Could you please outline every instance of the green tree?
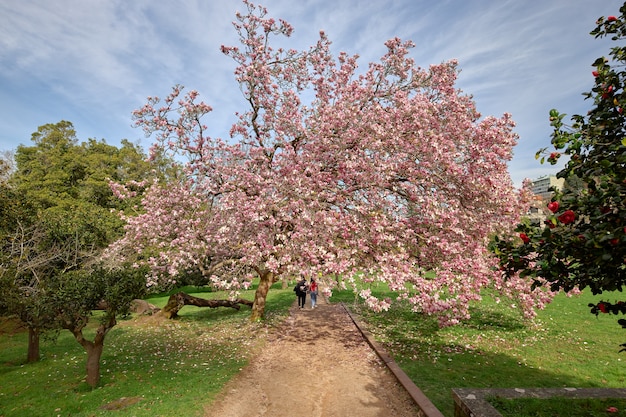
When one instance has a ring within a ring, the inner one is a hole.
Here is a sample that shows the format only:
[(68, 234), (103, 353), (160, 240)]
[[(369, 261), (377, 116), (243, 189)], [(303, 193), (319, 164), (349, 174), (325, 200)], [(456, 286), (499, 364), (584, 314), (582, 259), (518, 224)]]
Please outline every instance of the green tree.
[[(2, 289), (0, 303), (7, 312), (17, 315), (27, 325), (32, 336), (29, 340), (28, 361), (39, 359), (39, 333), (59, 326), (59, 294), (70, 294), (64, 291), (58, 293), (58, 279), (68, 276), (75, 280), (94, 280), (90, 271), (104, 248), (122, 234), (123, 222), (115, 211), (134, 205), (133, 199), (122, 200), (115, 198), (109, 182), (141, 181), (149, 179), (155, 175), (154, 163), (147, 161), (142, 149), (124, 140), (120, 148), (91, 139), (83, 143), (78, 142), (73, 125), (66, 121), (42, 126), (32, 135), (33, 146), (20, 145), (15, 154), (15, 169), (3, 184), (2, 192), (4, 196), (0, 209), (7, 212), (7, 220), (0, 225), (2, 234)], [(107, 294), (108, 286), (98, 286), (101, 300)], [(87, 283), (75, 282), (74, 287), (79, 288)], [(136, 297), (142, 295), (140, 291), (127, 294)], [(109, 305), (117, 305), (117, 300), (109, 299)], [(82, 320), (88, 320), (82, 309)]]
[(39, 336), (41, 332), (52, 327), (51, 312), (46, 302), (46, 292), (40, 284), (41, 278), (51, 274), (60, 252), (56, 246), (44, 246), (46, 232), (37, 220), (37, 212), (24, 195), (16, 192), (5, 183), (0, 183), (0, 241), (2, 245), (0, 252), (0, 314), (15, 314), (28, 328), (29, 332), (27, 362), (39, 361)]
[[(85, 350), (87, 355), (86, 366), (86, 382), (93, 387), (97, 386), (100, 379), (100, 360), (104, 347), (105, 336), (117, 323), (117, 319), (129, 313), (131, 302), (137, 297), (142, 294), (145, 288), (144, 271), (129, 267), (117, 268), (113, 270), (97, 266), (88, 270), (84, 269), (71, 271), (54, 276), (47, 284), (51, 294), (48, 299), (49, 305), (55, 312), (55, 318), (59, 326), (70, 331), (74, 336), (76, 340)], [(99, 317), (99, 322), (92, 340), (88, 339), (83, 331), (95, 309), (104, 309), (103, 313)]]
[(32, 146), (22, 145), (18, 146), (15, 156), (17, 170), (11, 180), (16, 188), (28, 195), (34, 203), (44, 208), (56, 205), (62, 200), (76, 197), (77, 187), (79, 179), (84, 176), (83, 162), (75, 151), (78, 143), (73, 125), (65, 120), (58, 123), (40, 126), (36, 132), (32, 134), (31, 139), (36, 145)]
[[(502, 268), (507, 276), (518, 275), (534, 277), (534, 286), (547, 286), (553, 290), (589, 289), (595, 294), (622, 289), (626, 282), (626, 141), (625, 135), (626, 78), (626, 46), (611, 47), (608, 57), (602, 56), (593, 63), (594, 87), (584, 96), (594, 103), (586, 115), (573, 115), (569, 126), (563, 122), (566, 115), (554, 110), (550, 110), (550, 123), (554, 130), (551, 142), (555, 151), (540, 150), (536, 156), (553, 164), (564, 154), (569, 160), (557, 176), (568, 180), (570, 185), (555, 196), (548, 206), (551, 214), (543, 225), (521, 224), (517, 227), (518, 236), (495, 239), (492, 249), (500, 258)], [(626, 39), (626, 2), (620, 9), (620, 16), (599, 17), (591, 34), (597, 38), (610, 37), (614, 42)], [(602, 301), (597, 304), (589, 304), (594, 315), (600, 312), (626, 313), (626, 304)], [(626, 328), (626, 320), (620, 318), (619, 323)]]

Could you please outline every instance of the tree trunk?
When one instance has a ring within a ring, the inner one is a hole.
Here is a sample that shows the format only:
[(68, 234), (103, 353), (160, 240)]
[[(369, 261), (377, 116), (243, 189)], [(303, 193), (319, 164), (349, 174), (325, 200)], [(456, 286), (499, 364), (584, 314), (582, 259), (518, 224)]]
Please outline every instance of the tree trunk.
[(34, 327), (29, 327), (28, 344), (27, 362), (29, 363), (36, 362), (40, 360), (40, 333), (38, 328)]
[(208, 307), (212, 308), (223, 307), (228, 307), (240, 310), (240, 303), (252, 307), (253, 303), (251, 301), (239, 298), (235, 300), (210, 300), (192, 296), (183, 292), (179, 292), (170, 296), (166, 305), (159, 313), (167, 318), (173, 318), (177, 317), (179, 310), (186, 305), (193, 305), (199, 307)]
[(108, 331), (116, 325), (116, 319), (115, 315), (111, 315), (107, 321), (101, 323), (98, 327), (93, 341), (86, 340), (82, 332), (87, 322), (86, 320), (79, 320), (75, 322), (67, 322), (63, 327), (69, 330), (74, 336), (77, 341), (85, 350), (87, 354), (86, 369), (87, 374), (86, 379), (87, 384), (95, 388), (98, 384), (100, 380), (100, 361), (103, 351), (105, 338)]
[(82, 346), (84, 346), (87, 354), (86, 369), (87, 374), (86, 378), (86, 382), (92, 387), (96, 387), (98, 385), (100, 378), (100, 362), (101, 356), (103, 352), (104, 342), (103, 338), (93, 343), (86, 344)]
[(275, 281), (275, 274), (269, 271), (264, 271), (259, 274), (260, 276), (260, 281), (257, 289), (255, 293), (255, 298), (250, 319), (253, 321), (261, 320), (264, 316), (267, 295), (271, 286)]

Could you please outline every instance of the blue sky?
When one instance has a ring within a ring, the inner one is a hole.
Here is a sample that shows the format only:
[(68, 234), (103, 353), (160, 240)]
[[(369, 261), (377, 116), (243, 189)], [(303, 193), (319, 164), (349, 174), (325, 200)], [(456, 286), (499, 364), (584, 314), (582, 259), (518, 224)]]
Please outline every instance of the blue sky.
[[(191, 0), (164, 1), (144, 0), (28, 0), (0, 1), (0, 151), (15, 149), (20, 144), (31, 145), (30, 138), (40, 125), (66, 120), (74, 123), (79, 140), (102, 139), (116, 146), (123, 137), (148, 148), (150, 143), (141, 130), (132, 127), (131, 112), (144, 104), (147, 96), (165, 97), (175, 83), (198, 90), (203, 99), (215, 109), (208, 121), (211, 136), (226, 137), (235, 112), (247, 109), (233, 77), (234, 62), (219, 52), (220, 45), (236, 45), (237, 39), (231, 23), (237, 10), (245, 11), (241, 1)], [(608, 53), (611, 42), (596, 40), (589, 34), (598, 16), (617, 15), (622, 2), (617, 0), (391, 0), (384, 1), (336, 0), (266, 0), (258, 2), (268, 8), (269, 15), (287, 20), (296, 28), (289, 45), (295, 48), (305, 48), (317, 41), (319, 30), (324, 30), (333, 43), (333, 51), (359, 55), (362, 69), (385, 53), (384, 41), (396, 36), (417, 43), (411, 54), (421, 67), (457, 58), (461, 72), (457, 86), (473, 97), (482, 115), (513, 114), (520, 140), (509, 168), (514, 183), (519, 186), (524, 178), (534, 178), (556, 172), (555, 167), (539, 164), (533, 157), (538, 149), (549, 145), (548, 111), (554, 107), (567, 114), (585, 113), (591, 105), (580, 94), (591, 89), (593, 82), (591, 63), (599, 56)]]

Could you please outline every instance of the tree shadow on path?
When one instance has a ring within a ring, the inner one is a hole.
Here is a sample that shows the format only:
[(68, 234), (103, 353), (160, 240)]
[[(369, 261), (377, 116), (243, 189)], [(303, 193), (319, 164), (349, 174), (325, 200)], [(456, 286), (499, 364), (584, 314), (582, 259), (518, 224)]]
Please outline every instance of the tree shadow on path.
[(255, 416), (290, 417), (295, 415), (332, 417), (339, 416), (379, 417), (396, 416), (401, 417), (418, 415), (418, 409), (409, 395), (365, 340), (342, 306), (328, 304), (322, 297), (318, 297), (318, 307), (312, 310), (307, 299), (307, 308), (292, 307), (288, 318), (269, 335), (266, 341), (242, 372), (227, 384), (215, 403), (205, 409), (205, 417), (236, 417)]

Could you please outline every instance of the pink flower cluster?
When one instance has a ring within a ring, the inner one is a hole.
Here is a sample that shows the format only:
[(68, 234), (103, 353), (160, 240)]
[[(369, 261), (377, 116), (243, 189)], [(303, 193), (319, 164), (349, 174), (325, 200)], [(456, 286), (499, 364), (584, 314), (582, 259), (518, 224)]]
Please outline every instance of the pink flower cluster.
[[(162, 104), (156, 97), (134, 113), (136, 125), (155, 137), (154, 153), (186, 158), (185, 177), (167, 184), (154, 184), (143, 196), (143, 214), (127, 217), (126, 236), (113, 247), (119, 253), (128, 248), (141, 255), (153, 270), (148, 284), (163, 285), (187, 270), (201, 271), (218, 285), (236, 289), (238, 281), (250, 281), (253, 272), (262, 277), (296, 274), (342, 276), (346, 283), (383, 282), (413, 304), (416, 311), (439, 315), (444, 326), (469, 317), (469, 301), (479, 299), (482, 289), (489, 286), (514, 299), (528, 317), (546, 301), (544, 295), (531, 290), (527, 280), (515, 279), (504, 282), (493, 266), (497, 263), (487, 250), (488, 237), (498, 230), (511, 230), (528, 205), (530, 189), (515, 190), (506, 167), (517, 140), (511, 116), (481, 117), (472, 99), (455, 87), (458, 64), (454, 61), (420, 69), (408, 55), (413, 43), (394, 38), (386, 42), (387, 52), (363, 73), (358, 68), (358, 57), (343, 53), (333, 56), (325, 33), (308, 51), (273, 49), (271, 36), (291, 34), (289, 23), (265, 17), (266, 10), (247, 2), (248, 14), (239, 14), (234, 24), (242, 45), (221, 49), (238, 64), (234, 74), (249, 105), (229, 131), (235, 141), (210, 137), (204, 120), (212, 108), (199, 100), (195, 90), (183, 96), (183, 87), (176, 86)], [(373, 310), (387, 310), (390, 300), (378, 300), (367, 292), (361, 294)]]

